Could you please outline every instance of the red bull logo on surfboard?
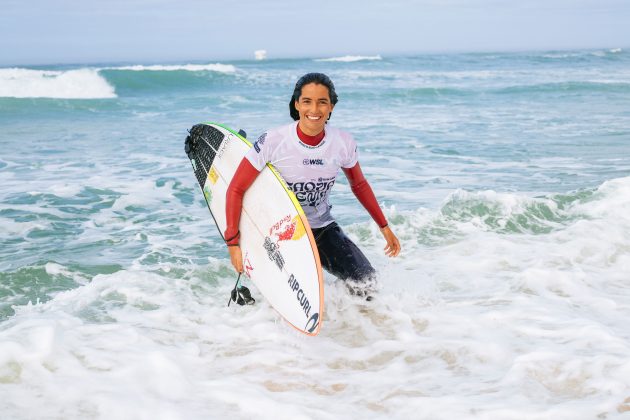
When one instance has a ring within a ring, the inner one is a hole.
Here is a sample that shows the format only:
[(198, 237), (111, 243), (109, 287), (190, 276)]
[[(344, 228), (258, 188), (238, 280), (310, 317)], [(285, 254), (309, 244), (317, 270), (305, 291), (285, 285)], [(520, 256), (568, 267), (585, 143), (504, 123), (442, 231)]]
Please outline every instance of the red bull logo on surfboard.
[(277, 242), (292, 240), (298, 240), (306, 234), (305, 228), (299, 216), (291, 217), (290, 215), (286, 215), (272, 226), (269, 231), (269, 236), (275, 237)]

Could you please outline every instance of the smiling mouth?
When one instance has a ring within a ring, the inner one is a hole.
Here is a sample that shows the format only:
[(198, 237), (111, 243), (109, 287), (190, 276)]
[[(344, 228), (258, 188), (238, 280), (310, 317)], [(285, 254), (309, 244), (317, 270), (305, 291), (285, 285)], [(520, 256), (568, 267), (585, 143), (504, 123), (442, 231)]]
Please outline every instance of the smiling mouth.
[(312, 121), (316, 121), (321, 119), (321, 116), (307, 116), (307, 120), (308, 119)]

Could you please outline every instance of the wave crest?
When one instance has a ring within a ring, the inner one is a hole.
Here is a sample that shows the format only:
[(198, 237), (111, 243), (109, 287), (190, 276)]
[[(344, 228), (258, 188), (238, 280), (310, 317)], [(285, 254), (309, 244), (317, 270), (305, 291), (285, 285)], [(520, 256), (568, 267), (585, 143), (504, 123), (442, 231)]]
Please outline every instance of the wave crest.
[(546, 234), (565, 225), (573, 220), (575, 216), (566, 211), (567, 206), (572, 202), (583, 198), (581, 193), (569, 196), (557, 196), (533, 198), (507, 193), (498, 193), (492, 190), (473, 192), (458, 190), (449, 196), (443, 205), (440, 211), (442, 220), (459, 224), (464, 223), (469, 223), (482, 230), (487, 230), (505, 234), (523, 233), (538, 234)]
[(62, 71), (24, 69), (26, 68), (5, 68), (0, 70), (0, 97), (25, 98), (48, 98), (71, 99), (93, 99), (116, 98), (115, 89), (99, 73), (97, 69), (86, 68)]
[(380, 55), (370, 56), (364, 56), (349, 55), (345, 56), (337, 57), (318, 59), (313, 60), (315, 61), (320, 62), (347, 62), (368, 61), (375, 61), (382, 60), (382, 57)]
[(232, 73), (236, 72), (236, 67), (229, 64), (213, 63), (215, 64), (194, 64), (172, 65), (136, 65), (104, 68), (107, 70), (136, 71), (189, 71), (193, 72), (200, 71), (210, 71), (222, 73)]

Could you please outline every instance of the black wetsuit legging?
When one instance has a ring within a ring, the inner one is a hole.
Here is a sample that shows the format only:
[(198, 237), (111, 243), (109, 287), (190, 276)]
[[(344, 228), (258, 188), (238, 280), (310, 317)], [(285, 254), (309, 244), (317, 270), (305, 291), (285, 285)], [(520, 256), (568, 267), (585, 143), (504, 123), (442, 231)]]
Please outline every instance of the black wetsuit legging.
[(347, 237), (335, 221), (334, 222), (324, 227), (312, 229), (318, 250), (322, 266), (326, 270), (337, 277), (343, 280), (352, 280), (358, 282), (365, 282), (369, 280), (374, 280), (376, 272), (368, 260), (358, 247)]

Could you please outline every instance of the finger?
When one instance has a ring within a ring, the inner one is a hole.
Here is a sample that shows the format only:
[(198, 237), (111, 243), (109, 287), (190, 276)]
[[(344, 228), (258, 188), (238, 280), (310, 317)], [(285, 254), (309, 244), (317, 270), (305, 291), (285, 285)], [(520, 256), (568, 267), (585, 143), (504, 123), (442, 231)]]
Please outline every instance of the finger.
[(391, 257), (394, 257), (398, 255), (400, 251), (400, 243), (399, 245), (398, 241), (393, 241), (390, 248), (391, 248)]

